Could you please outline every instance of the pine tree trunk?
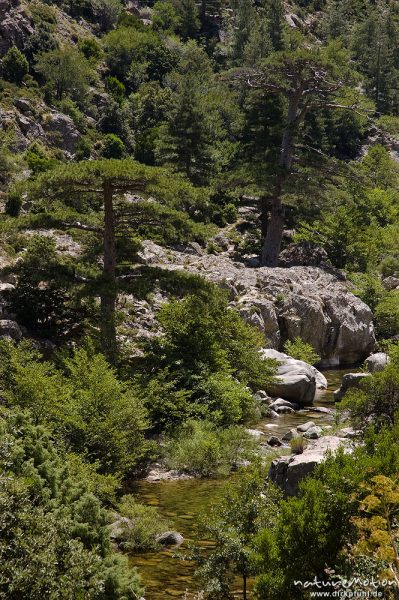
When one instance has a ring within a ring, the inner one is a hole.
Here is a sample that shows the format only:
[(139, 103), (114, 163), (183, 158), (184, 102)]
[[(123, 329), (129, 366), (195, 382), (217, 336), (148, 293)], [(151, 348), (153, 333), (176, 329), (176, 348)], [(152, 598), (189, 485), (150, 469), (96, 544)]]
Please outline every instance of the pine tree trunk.
[(247, 600), (247, 578), (245, 574), (243, 576), (243, 600)]
[(101, 341), (103, 351), (111, 363), (115, 362), (117, 352), (116, 341), (116, 333), (115, 316), (117, 292), (116, 285), (116, 261), (115, 230), (113, 200), (113, 188), (111, 182), (105, 181), (103, 186), (104, 202), (104, 235), (103, 239), (104, 251), (103, 278), (101, 294)]
[[(285, 182), (290, 175), (293, 161), (293, 148), (298, 122), (298, 109), (300, 98), (299, 94), (293, 94), (289, 99), (289, 103), (286, 126), (283, 133), (280, 152), (279, 171), (272, 198), (270, 214), (268, 216), (266, 236), (264, 238), (261, 261), (262, 266), (277, 267), (283, 235), (284, 227), (284, 208), (282, 204), (282, 195)], [(263, 211), (268, 209), (264, 201), (262, 204), (262, 213), (261, 217), (263, 230), (266, 217)]]
[(202, 24), (204, 24), (206, 17), (206, 0), (202, 0), (201, 3), (201, 20)]
[(273, 198), (271, 210), (267, 228), (267, 232), (262, 251), (261, 263), (263, 266), (274, 267), (278, 267), (278, 262), (284, 230), (284, 208), (281, 202), (281, 196), (277, 196)]

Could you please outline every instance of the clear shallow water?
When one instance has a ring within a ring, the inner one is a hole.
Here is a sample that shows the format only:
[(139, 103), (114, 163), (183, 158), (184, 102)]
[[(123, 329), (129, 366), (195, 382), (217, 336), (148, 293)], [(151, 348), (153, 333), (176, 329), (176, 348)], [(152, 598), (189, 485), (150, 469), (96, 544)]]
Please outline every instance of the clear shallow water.
[[(172, 528), (180, 532), (186, 540), (185, 544), (194, 539), (199, 515), (216, 503), (221, 496), (225, 482), (218, 480), (189, 480), (185, 481), (170, 481), (155, 483), (137, 482), (132, 491), (141, 502), (157, 507), (161, 515), (167, 518), (172, 523)], [(136, 566), (141, 574), (146, 591), (146, 600), (170, 600), (174, 598), (183, 598), (186, 590), (193, 592), (200, 588), (194, 578), (195, 564), (176, 558), (173, 548), (160, 552), (152, 552), (131, 556), (131, 565)], [(316, 412), (311, 409), (280, 416), (278, 420), (265, 420), (256, 424), (256, 428), (272, 435), (282, 436), (290, 429), (310, 420), (319, 425), (334, 425), (334, 415)], [(337, 370), (323, 371), (328, 381), (328, 389), (318, 393), (314, 406), (334, 408), (333, 391), (339, 387), (344, 374), (355, 370)], [(237, 580), (234, 593), (236, 598), (242, 597), (239, 580)], [(204, 550), (211, 544), (206, 540), (201, 540)]]

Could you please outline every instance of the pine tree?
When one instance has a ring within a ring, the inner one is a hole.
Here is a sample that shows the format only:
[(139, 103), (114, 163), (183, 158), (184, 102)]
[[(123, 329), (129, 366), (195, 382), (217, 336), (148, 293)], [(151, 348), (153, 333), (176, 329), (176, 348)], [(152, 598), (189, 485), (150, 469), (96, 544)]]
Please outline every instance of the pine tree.
[(212, 134), (210, 128), (206, 105), (200, 91), (196, 77), (191, 74), (186, 74), (180, 81), (174, 104), (169, 116), (159, 150), (159, 154), (161, 161), (184, 173), (194, 183), (201, 184), (206, 182), (212, 171)]
[(397, 113), (399, 106), (398, 86), (399, 82), (399, 53), (398, 49), (399, 37), (399, 30), (393, 15), (390, 10), (376, 8), (365, 21), (356, 28), (353, 35), (352, 47), (360, 67), (367, 78), (366, 84), (368, 93), (373, 97), (378, 112), (390, 112)]
[(102, 278), (100, 284), (101, 314), (101, 338), (103, 351), (112, 364), (116, 361), (117, 353), (115, 316), (117, 293), (117, 278), (116, 221), (114, 199), (116, 195), (131, 192), (143, 191), (148, 183), (154, 180), (155, 176), (132, 161), (103, 160), (79, 163), (63, 167), (44, 175), (36, 184), (32, 193), (53, 200), (64, 198), (70, 203), (79, 202), (82, 198), (93, 199), (100, 199), (103, 205), (103, 228), (82, 225), (81, 223), (68, 223), (68, 227), (76, 227), (83, 230), (96, 232), (102, 236), (103, 252), (103, 259)]
[(350, 110), (354, 108), (353, 102), (347, 106), (339, 100), (351, 75), (345, 64), (344, 56), (338, 47), (334, 47), (335, 56), (332, 60), (333, 48), (319, 49), (300, 49), (289, 52), (276, 52), (257, 69), (247, 70), (237, 76), (253, 88), (259, 88), (270, 94), (285, 97), (286, 107), (283, 119), (279, 158), (271, 182), (271, 196), (263, 198), (261, 214), (262, 224), (267, 222), (261, 259), (264, 266), (277, 267), (285, 221), (285, 208), (283, 202), (283, 195), (288, 182), (291, 178), (296, 160), (295, 147), (303, 120), (308, 113), (322, 109), (333, 109)]
[(179, 30), (182, 37), (185, 41), (196, 36), (199, 32), (200, 26), (199, 12), (195, 0), (178, 0), (180, 1), (175, 3), (177, 12), (180, 18), (180, 23)]

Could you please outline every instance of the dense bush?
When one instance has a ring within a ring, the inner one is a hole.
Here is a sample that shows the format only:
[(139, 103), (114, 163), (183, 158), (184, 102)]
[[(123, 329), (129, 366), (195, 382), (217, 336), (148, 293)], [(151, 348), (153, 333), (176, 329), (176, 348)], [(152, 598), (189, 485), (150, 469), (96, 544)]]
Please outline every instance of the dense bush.
[(249, 385), (257, 389), (263, 389), (274, 373), (273, 361), (263, 361), (258, 351), (262, 344), (262, 337), (257, 330), (245, 324), (236, 312), (228, 307), (224, 293), (208, 285), (206, 291), (200, 291), (195, 295), (188, 295), (182, 300), (173, 300), (161, 308), (159, 319), (165, 334), (151, 343), (148, 349), (142, 378), (146, 385), (147, 402), (152, 420), (159, 428), (191, 418), (205, 418), (220, 424), (238, 423), (249, 418), (253, 410), (253, 401), (245, 386)]
[(20, 213), (22, 206), (22, 199), (21, 195), (17, 192), (9, 192), (7, 196), (5, 207), (5, 211), (9, 216), (18, 217)]
[(121, 527), (122, 531), (118, 534), (118, 540), (125, 551), (136, 552), (156, 550), (160, 548), (157, 538), (160, 534), (164, 533), (170, 529), (170, 523), (165, 519), (161, 517), (156, 507), (148, 506), (138, 503), (132, 495), (123, 497), (117, 507), (118, 514), (130, 521), (121, 522)]
[(312, 365), (316, 363), (320, 360), (320, 356), (316, 353), (313, 347), (309, 344), (303, 341), (300, 337), (296, 337), (293, 341), (287, 340), (284, 345), (284, 351), (290, 356), (297, 360), (305, 361)]
[(29, 72), (29, 65), (25, 56), (16, 46), (12, 46), (8, 51), (2, 60), (2, 72), (3, 76), (6, 80), (20, 85), (23, 79)]
[(348, 410), (355, 427), (364, 430), (371, 424), (379, 430), (384, 426), (388, 426), (392, 427), (395, 423), (399, 413), (399, 375), (398, 371), (399, 363), (399, 349), (397, 345), (390, 347), (390, 363), (386, 366), (382, 372), (375, 373), (364, 379), (361, 383), (360, 389), (353, 389), (348, 391), (342, 403), (342, 410)]
[(252, 436), (239, 426), (232, 426), (222, 429), (207, 421), (195, 421), (191, 420), (181, 425), (176, 431), (174, 436), (166, 442), (165, 455), (165, 461), (168, 468), (205, 477), (226, 475), (239, 466), (241, 462), (254, 457), (256, 445)]
[(3, 412), (1, 420), (0, 468), (2, 473), (0, 484), (0, 503), (1, 507), (0, 528), (0, 597), (5, 599), (34, 600), (43, 596), (62, 599), (85, 598), (96, 600), (135, 600), (142, 592), (137, 572), (129, 567), (127, 559), (113, 554), (106, 525), (106, 515), (97, 498), (88, 490), (86, 480), (70, 477), (68, 462), (64, 457), (58, 455), (48, 432), (42, 427), (32, 425), (24, 415), (16, 413), (12, 415)]
[(386, 294), (375, 307), (376, 329), (380, 338), (390, 338), (399, 334), (399, 291), (391, 291)]
[(48, 336), (58, 340), (64, 337), (73, 337), (84, 329), (85, 310), (74, 303), (71, 291), (71, 269), (67, 259), (65, 260), (57, 253), (55, 241), (52, 237), (40, 236), (34, 236), (28, 241), (24, 259), (17, 270), (19, 278), (16, 286), (9, 296), (9, 301), (20, 323), (44, 337)]
[(107, 134), (104, 138), (103, 142), (102, 153), (102, 157), (109, 159), (119, 159), (123, 157), (125, 153), (125, 145), (123, 141), (117, 136), (113, 134)]
[[(365, 439), (365, 445), (355, 448), (352, 453), (339, 452), (334, 456), (327, 457), (323, 464), (317, 467), (315, 473), (301, 483), (298, 497), (286, 499), (280, 504), (277, 519), (273, 527), (265, 528), (256, 541), (258, 561), (257, 596), (263, 600), (274, 600), (283, 596), (291, 600), (308, 598), (307, 589), (293, 585), (295, 581), (313, 581), (315, 577), (321, 581), (335, 581), (334, 572), (345, 578), (356, 576), (364, 577), (365, 573), (376, 576), (384, 568), (384, 562), (380, 560), (380, 570), (374, 569), (373, 561), (367, 560), (364, 553), (353, 556), (353, 546), (359, 538), (359, 532), (355, 524), (363, 509), (360, 500), (375, 475), (382, 474), (390, 477), (398, 472), (399, 458), (397, 441), (399, 432), (397, 425), (390, 429), (384, 429), (378, 434), (374, 431), (369, 432)], [(375, 520), (371, 529), (375, 534), (369, 532), (367, 539), (380, 539), (378, 531), (379, 521)]]
[(30, 411), (35, 423), (44, 424), (53, 430), (54, 434), (70, 451), (84, 455), (90, 462), (97, 463), (101, 473), (126, 475), (140, 468), (149, 457), (151, 446), (143, 437), (147, 426), (146, 412), (134, 393), (119, 381), (103, 356), (95, 353), (92, 348), (76, 350), (72, 357), (65, 359), (60, 370), (51, 363), (41, 360), (40, 354), (25, 343), (17, 347), (10, 343), (2, 342), (0, 349), (1, 356), (2, 392), (11, 406), (23, 408)]

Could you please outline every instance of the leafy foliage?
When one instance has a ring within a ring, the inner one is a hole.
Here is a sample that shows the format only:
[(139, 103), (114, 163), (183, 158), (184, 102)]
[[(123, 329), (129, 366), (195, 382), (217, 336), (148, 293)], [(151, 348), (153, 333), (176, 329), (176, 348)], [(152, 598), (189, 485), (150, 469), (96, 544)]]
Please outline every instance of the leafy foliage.
[(12, 46), (2, 60), (2, 73), (4, 78), (9, 81), (20, 85), (23, 79), (28, 73), (29, 69), (29, 65), (27, 60), (23, 53), (15, 46)]
[(171, 528), (167, 520), (161, 517), (156, 507), (148, 506), (138, 503), (132, 495), (128, 495), (123, 497), (118, 505), (118, 514), (129, 520), (121, 523), (122, 532), (118, 533), (118, 540), (123, 549), (132, 552), (159, 550), (159, 544), (157, 541), (157, 537)]
[(240, 427), (232, 426), (222, 429), (207, 421), (198, 421), (190, 420), (178, 427), (174, 436), (166, 441), (165, 458), (167, 467), (176, 470), (206, 477), (227, 475), (231, 471), (237, 468), (241, 461), (253, 458), (255, 448), (255, 444), (252, 437)]
[[(260, 389), (271, 379), (275, 366), (269, 361), (263, 361), (258, 351), (263, 341), (256, 330), (245, 324), (234, 310), (228, 308), (224, 294), (208, 285), (206, 291), (187, 296), (182, 300), (173, 300), (161, 309), (159, 319), (165, 334), (150, 344), (146, 360), (146, 369), (143, 376), (150, 392), (148, 407), (153, 420), (160, 427), (191, 418), (207, 418), (220, 424), (231, 424), (243, 421), (251, 415), (253, 408), (253, 401), (245, 386), (249, 385)], [(158, 370), (154, 378), (153, 371), (155, 364)], [(145, 373), (152, 373), (150, 378)]]
[(45, 594), (50, 598), (87, 598), (99, 600), (128, 598), (132, 600), (142, 591), (136, 571), (129, 568), (125, 559), (112, 553), (106, 526), (105, 513), (96, 497), (88, 491), (86, 482), (70, 477), (68, 462), (58, 455), (48, 433), (42, 426), (33, 426), (23, 414), (17, 413), (11, 415), (3, 412), (1, 421), (2, 437), (0, 452), (0, 502), (1, 506), (0, 535), (1, 574), (0, 597), (31, 600)]
[(293, 341), (287, 340), (284, 345), (284, 349), (287, 354), (295, 359), (300, 360), (307, 362), (312, 365), (316, 363), (320, 360), (320, 356), (316, 353), (313, 347), (309, 344), (303, 341), (301, 338), (297, 337)]
[(392, 347), (390, 351), (391, 357), (390, 363), (386, 366), (382, 372), (375, 373), (365, 379), (361, 384), (360, 390), (349, 390), (343, 401), (342, 408), (349, 410), (352, 419), (356, 427), (363, 429), (367, 428), (371, 420), (374, 426), (379, 429), (385, 425), (392, 427), (395, 424), (398, 413), (399, 405), (399, 386), (398, 369), (399, 353), (397, 345)]
[(241, 470), (236, 479), (226, 487), (223, 498), (213, 509), (210, 515), (203, 515), (200, 531), (202, 535), (213, 539), (215, 544), (208, 557), (204, 558), (199, 551), (194, 557), (200, 565), (197, 573), (203, 583), (208, 598), (223, 599), (230, 597), (231, 584), (235, 575), (240, 576), (243, 580), (245, 599), (247, 579), (254, 573), (254, 564), (252, 556), (252, 541), (259, 531), (273, 525), (276, 515), (276, 510), (280, 497), (279, 491), (266, 481), (266, 474), (263, 468), (256, 464), (248, 468)]
[(1, 347), (2, 361), (2, 390), (10, 406), (23, 408), (30, 411), (36, 423), (45, 425), (52, 428), (57, 438), (65, 444), (69, 451), (82, 454), (87, 460), (98, 464), (101, 473), (125, 475), (140, 467), (140, 462), (149, 455), (150, 446), (144, 439), (144, 432), (146, 428), (146, 413), (140, 401), (118, 379), (102, 355), (95, 354), (92, 348), (77, 350), (72, 357), (65, 360), (61, 369), (57, 369), (52, 363), (40, 361), (40, 354), (26, 344), (16, 347), (9, 343), (3, 342)]

